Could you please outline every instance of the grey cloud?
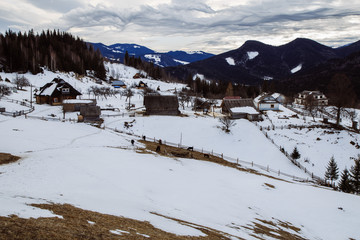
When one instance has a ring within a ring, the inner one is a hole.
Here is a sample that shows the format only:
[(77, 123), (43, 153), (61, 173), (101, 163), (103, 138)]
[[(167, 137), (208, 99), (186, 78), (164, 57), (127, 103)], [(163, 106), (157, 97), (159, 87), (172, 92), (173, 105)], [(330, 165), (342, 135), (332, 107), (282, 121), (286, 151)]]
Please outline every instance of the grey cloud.
[[(359, 40), (355, 33), (345, 33), (343, 29), (350, 26), (342, 20), (350, 15), (358, 19), (360, 15), (360, 3), (350, 2), (355, 7), (344, 6), (332, 7), (334, 1), (317, 0), (315, 5), (311, 0), (287, 1), (283, 0), (275, 1), (262, 1), (260, 5), (234, 6), (219, 10), (215, 10), (203, 0), (196, 1), (190, 0), (172, 0), (171, 4), (162, 4), (155, 7), (146, 5), (131, 9), (113, 8), (102, 5), (81, 7), (73, 9), (64, 14), (60, 20), (53, 22), (50, 28), (56, 27), (63, 30), (80, 29), (88, 29), (82, 32), (97, 30), (110, 26), (117, 35), (137, 32), (133, 42), (137, 42), (136, 37), (143, 36), (153, 37), (160, 36), (179, 35), (190, 38), (198, 37), (193, 43), (199, 45), (202, 40), (204, 46), (215, 46), (235, 44), (227, 40), (226, 36), (231, 36), (235, 39), (242, 38), (269, 38), (281, 35), (283, 39), (290, 39), (293, 35), (315, 31), (321, 32), (332, 31), (343, 31), (342, 35), (333, 40), (329, 37), (322, 37), (328, 43), (340, 44), (341, 41), (349, 41)], [(45, 7), (52, 9), (52, 5), (43, 0), (38, 1), (28, 0), (39, 5), (43, 3)], [(90, 32), (87, 36), (93, 36), (97, 33)], [(65, 0), (61, 4), (68, 3), (73, 1)], [(78, 2), (74, 2), (72, 6), (77, 6)], [(61, 5), (56, 3), (53, 7)], [(66, 11), (66, 6), (61, 11)]]
[(62, 1), (56, 0), (28, 0), (26, 1), (39, 8), (41, 8), (47, 10), (52, 10), (52, 11), (65, 13), (73, 9), (80, 7), (82, 3), (76, 0), (60, 0)]

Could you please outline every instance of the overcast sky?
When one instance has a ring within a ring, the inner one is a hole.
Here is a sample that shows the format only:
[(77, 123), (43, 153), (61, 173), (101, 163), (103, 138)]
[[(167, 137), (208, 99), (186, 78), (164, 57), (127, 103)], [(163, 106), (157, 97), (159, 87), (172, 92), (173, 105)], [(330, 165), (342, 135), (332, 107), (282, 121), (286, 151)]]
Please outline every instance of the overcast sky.
[(163, 52), (171, 50), (201, 50), (217, 54), (238, 48), (247, 40), (255, 40), (274, 45), (281, 45), (299, 37), (310, 38), (328, 46), (336, 47), (360, 40), (360, 0), (319, 0), (313, 1), (303, 0), (169, 0), (51, 0), (0, 0), (0, 32), (4, 33), (8, 29), (15, 31), (27, 31), (32, 28), (36, 33), (44, 29), (59, 29), (80, 37), (86, 41), (95, 42), (101, 42), (108, 45), (116, 43), (134, 43), (146, 46), (156, 51)]

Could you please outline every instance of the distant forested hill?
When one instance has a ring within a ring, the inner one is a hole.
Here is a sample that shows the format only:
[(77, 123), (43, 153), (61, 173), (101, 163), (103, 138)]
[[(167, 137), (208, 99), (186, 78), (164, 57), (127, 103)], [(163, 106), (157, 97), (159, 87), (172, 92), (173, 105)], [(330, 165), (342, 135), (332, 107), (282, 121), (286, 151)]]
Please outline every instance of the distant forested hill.
[(104, 79), (106, 74), (102, 57), (100, 51), (95, 51), (92, 45), (86, 43), (78, 37), (76, 38), (70, 34), (65, 32), (47, 30), (39, 34), (35, 34), (32, 30), (27, 33), (16, 33), (9, 30), (4, 35), (0, 33), (0, 71), (13, 72), (25, 72), (29, 71), (35, 74), (39, 72), (43, 66), (47, 67), (51, 70), (70, 71), (80, 74), (85, 74), (87, 69), (94, 71), (95, 76)]

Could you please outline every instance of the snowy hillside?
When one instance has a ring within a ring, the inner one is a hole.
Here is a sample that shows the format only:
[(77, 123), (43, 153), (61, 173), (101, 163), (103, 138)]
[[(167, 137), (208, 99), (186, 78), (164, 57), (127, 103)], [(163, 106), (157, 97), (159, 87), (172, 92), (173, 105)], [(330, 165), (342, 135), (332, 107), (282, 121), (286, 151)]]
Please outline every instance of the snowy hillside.
[[(190, 106), (182, 110), (183, 116), (144, 116), (124, 109), (129, 101), (119, 95), (96, 99), (99, 105), (104, 108), (113, 107), (117, 111), (102, 111), (104, 122), (100, 128), (84, 123), (61, 121), (63, 114), (60, 106), (40, 105), (34, 103), (35, 109), (27, 118), (0, 115), (0, 128), (1, 136), (0, 153), (9, 153), (22, 158), (16, 162), (0, 165), (0, 221), (7, 224), (7, 220), (20, 221), (12, 215), (27, 219), (40, 217), (55, 218), (64, 225), (71, 220), (63, 214), (34, 204), (43, 204), (65, 208), (69, 204), (83, 211), (89, 210), (101, 214), (109, 214), (123, 220), (132, 219), (149, 222), (155, 229), (167, 232), (167, 239), (180, 239), (186, 236), (200, 236), (212, 239), (314, 239), (318, 240), (359, 239), (360, 233), (358, 226), (360, 197), (355, 195), (342, 193), (307, 182), (298, 182), (288, 177), (261, 169), (255, 165), (269, 166), (277, 171), (306, 179), (310, 176), (294, 165), (279, 150), (275, 144), (283, 146), (289, 152), (297, 145), (302, 156), (301, 161), (317, 174), (321, 175), (332, 153), (341, 169), (349, 164), (341, 160), (356, 156), (358, 152), (349, 142), (353, 140), (359, 143), (359, 135), (343, 132), (323, 135), (323, 129), (281, 129), (281, 126), (305, 124), (303, 119), (290, 118), (294, 113), (284, 107), (281, 112), (268, 112), (268, 118), (257, 125), (246, 120), (237, 120), (228, 135), (221, 130), (218, 118), (219, 113), (206, 115), (193, 112)], [(221, 154), (255, 164), (238, 167), (216, 163), (210, 159), (201, 159), (174, 157), (170, 151), (168, 155), (152, 152), (148, 145), (155, 139)], [(104, 234), (109, 234), (111, 239), (125, 238), (138, 239), (162, 239), (152, 230), (139, 228), (129, 224), (117, 225), (90, 218), (80, 223), (81, 229), (101, 227)], [(183, 88), (184, 84), (168, 83), (144, 78), (132, 79), (138, 70), (119, 64), (106, 64), (108, 75), (124, 81), (129, 86), (142, 81), (154, 89), (160, 88), (160, 94), (171, 94)], [(61, 77), (82, 93), (81, 99), (94, 98), (86, 92), (92, 86), (111, 86), (104, 82), (100, 85), (88, 77), (81, 78), (69, 73), (54, 73), (45, 70), (43, 74), (34, 75), (24, 74), (37, 89), (56, 77)], [(13, 92), (9, 97), (0, 99), (0, 106), (10, 111), (20, 111), (27, 108), (9, 100), (28, 100), (31, 96), (29, 86), (22, 91)], [(143, 90), (134, 89), (135, 95), (130, 99), (138, 111), (143, 108)], [(12, 80), (16, 75), (1, 72), (1, 78)], [(78, 113), (66, 113), (66, 119), (76, 119)], [(259, 127), (268, 128), (268, 139)], [(150, 141), (145, 144), (137, 135), (144, 136)], [(131, 122), (131, 126), (125, 127), (125, 122)], [(76, 217), (84, 216), (83, 212)]]

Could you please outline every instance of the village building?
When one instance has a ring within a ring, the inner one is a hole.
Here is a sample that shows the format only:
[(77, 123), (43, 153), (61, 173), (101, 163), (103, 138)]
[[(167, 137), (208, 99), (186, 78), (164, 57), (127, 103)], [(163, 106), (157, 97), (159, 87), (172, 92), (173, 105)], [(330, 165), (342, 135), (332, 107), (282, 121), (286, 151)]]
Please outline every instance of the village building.
[(287, 103), (286, 102), (287, 99), (286, 96), (280, 93), (274, 93), (270, 95), (275, 98), (275, 100), (281, 104)]
[(261, 120), (260, 112), (256, 111), (252, 98), (251, 100), (250, 98), (242, 99), (241, 97), (231, 96), (229, 97), (225, 97), (221, 105), (222, 107), (222, 112), (223, 114), (227, 114), (233, 119), (247, 119), (251, 121), (257, 121)]
[(100, 121), (101, 110), (99, 106), (89, 105), (83, 105), (85, 106), (81, 106), (80, 111), (80, 116), (81, 116), (83, 121), (86, 122), (96, 122)]
[(78, 95), (83, 95), (73, 87), (71, 85), (60, 78), (56, 78), (51, 81), (51, 82), (46, 84), (42, 87), (41, 87), (39, 92), (35, 94), (36, 98), (36, 103), (39, 104), (62, 105), (63, 100), (68, 99), (76, 99)]
[(120, 80), (115, 80), (117, 81), (114, 81), (110, 84), (115, 88), (126, 88), (126, 84), (122, 81)]
[(173, 95), (165, 95), (153, 94), (149, 94), (144, 96), (144, 105), (146, 109), (145, 115), (179, 115), (180, 113), (179, 109), (179, 105), (177, 96)]
[(258, 111), (265, 111), (269, 110), (278, 111), (280, 103), (271, 95), (266, 93), (260, 95), (254, 99), (254, 103)]
[(296, 95), (294, 103), (300, 105), (305, 105), (307, 101), (308, 98), (312, 98), (310, 99), (312, 100), (314, 105), (321, 106), (327, 106), (328, 104), (328, 99), (322, 92), (318, 91), (310, 91), (304, 90)]
[(140, 81), (137, 86), (138, 89), (143, 89), (148, 87), (147, 84), (142, 81)]
[(62, 104), (63, 106), (63, 111), (66, 112), (73, 112), (80, 111), (80, 108), (83, 106), (96, 106), (96, 99), (65, 99)]

